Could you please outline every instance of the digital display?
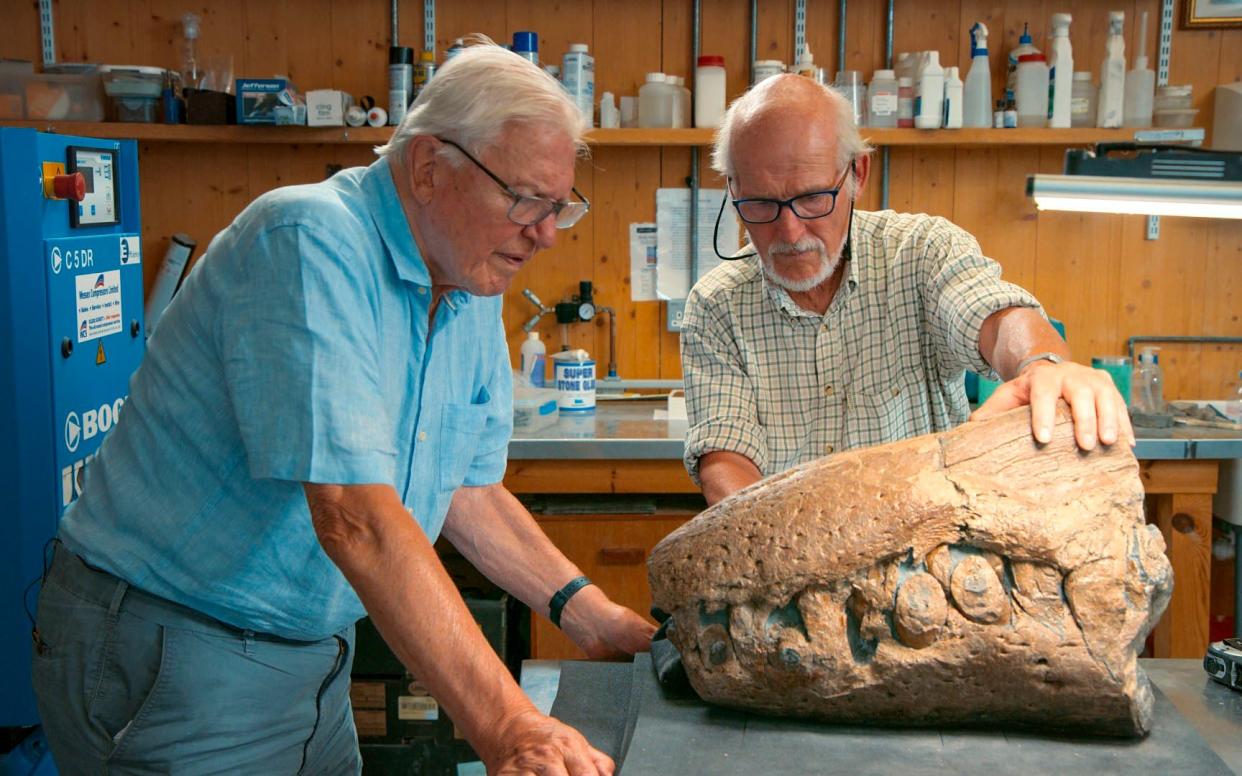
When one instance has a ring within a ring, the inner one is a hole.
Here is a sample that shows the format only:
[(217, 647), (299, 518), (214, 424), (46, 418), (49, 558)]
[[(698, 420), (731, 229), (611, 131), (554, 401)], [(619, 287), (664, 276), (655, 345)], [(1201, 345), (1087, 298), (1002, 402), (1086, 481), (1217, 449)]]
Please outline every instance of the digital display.
[(69, 147), (68, 171), (81, 173), (85, 182), (86, 195), (80, 203), (70, 202), (71, 223), (74, 227), (85, 226), (114, 225), (119, 223), (119, 193), (116, 175), (116, 154), (115, 150), (77, 147)]

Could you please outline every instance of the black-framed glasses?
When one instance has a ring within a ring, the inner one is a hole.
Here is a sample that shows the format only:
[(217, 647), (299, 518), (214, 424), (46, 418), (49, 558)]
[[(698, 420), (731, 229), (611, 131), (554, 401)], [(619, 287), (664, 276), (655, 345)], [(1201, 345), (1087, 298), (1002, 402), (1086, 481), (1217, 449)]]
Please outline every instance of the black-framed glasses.
[(555, 215), (555, 228), (560, 229), (567, 229), (572, 227), (586, 215), (590, 208), (590, 203), (575, 187), (571, 189), (579, 201), (558, 201), (540, 197), (520, 194), (457, 143), (444, 138), (436, 138), (442, 142), (455, 148), (499, 185), (513, 201), (507, 215), (510, 221), (518, 225), (527, 226), (538, 224), (550, 215)]
[(834, 211), (837, 198), (843, 187), (846, 177), (854, 167), (852, 160), (833, 188), (805, 193), (783, 200), (760, 198), (732, 199), (734, 207), (743, 221), (750, 224), (764, 224), (774, 222), (779, 218), (782, 208), (788, 207), (795, 216), (803, 220), (812, 220), (826, 217)]

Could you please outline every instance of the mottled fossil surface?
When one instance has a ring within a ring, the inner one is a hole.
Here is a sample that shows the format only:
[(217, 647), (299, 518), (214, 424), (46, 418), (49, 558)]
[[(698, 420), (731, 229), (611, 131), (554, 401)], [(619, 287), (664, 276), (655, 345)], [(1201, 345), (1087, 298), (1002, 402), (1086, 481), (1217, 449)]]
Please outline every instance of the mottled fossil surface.
[(1151, 729), (1152, 691), (1135, 658), (1169, 599), (1173, 577), (1158, 529), (1145, 525), (1137, 460), (1124, 444), (1084, 454), (1076, 448), (1068, 409), (1061, 404), (1051, 443), (1035, 444), (1026, 408), (946, 432), (821, 459), (763, 480), (712, 507), (661, 541), (649, 561), (654, 604), (674, 617), (670, 633), (696, 691), (706, 701), (768, 713), (877, 724), (1023, 726), (1105, 735), (1143, 735)]

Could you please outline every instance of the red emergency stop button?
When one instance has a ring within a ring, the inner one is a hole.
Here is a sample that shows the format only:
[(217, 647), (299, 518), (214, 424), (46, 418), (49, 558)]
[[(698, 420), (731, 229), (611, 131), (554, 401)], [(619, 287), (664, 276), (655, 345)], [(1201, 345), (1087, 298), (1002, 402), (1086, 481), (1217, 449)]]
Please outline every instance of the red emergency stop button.
[(54, 196), (59, 199), (71, 199), (80, 203), (86, 196), (86, 185), (84, 176), (79, 172), (54, 176), (52, 188)]

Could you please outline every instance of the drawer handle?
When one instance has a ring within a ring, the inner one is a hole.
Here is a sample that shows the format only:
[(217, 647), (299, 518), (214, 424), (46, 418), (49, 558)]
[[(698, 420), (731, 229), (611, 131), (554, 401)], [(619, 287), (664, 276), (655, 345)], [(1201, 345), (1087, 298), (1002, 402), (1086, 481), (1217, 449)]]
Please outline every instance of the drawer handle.
[(642, 547), (618, 547), (614, 548), (601, 548), (599, 552), (601, 565), (639, 565), (645, 562), (646, 554)]

